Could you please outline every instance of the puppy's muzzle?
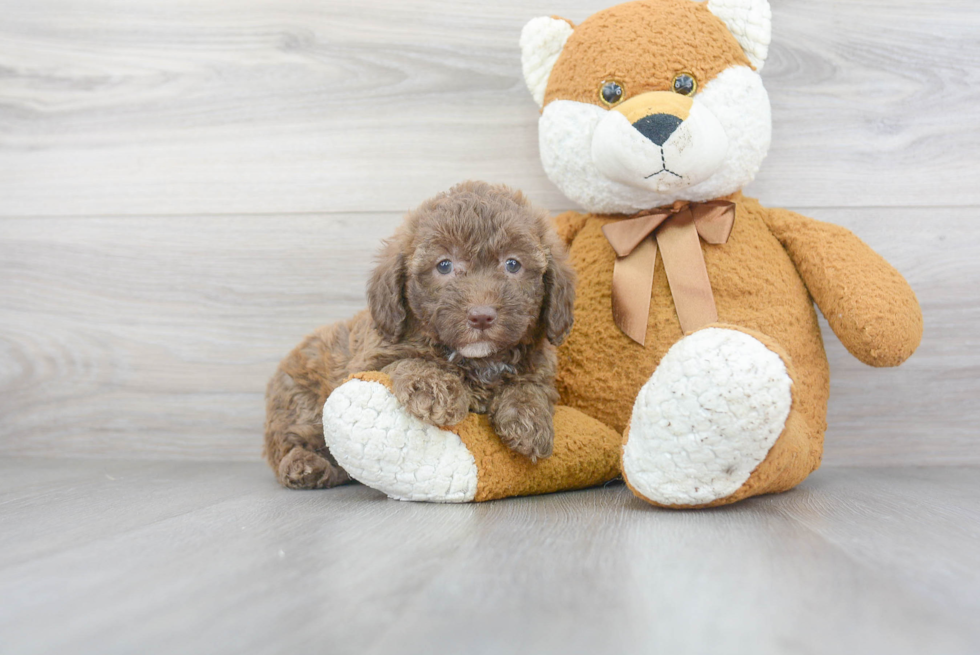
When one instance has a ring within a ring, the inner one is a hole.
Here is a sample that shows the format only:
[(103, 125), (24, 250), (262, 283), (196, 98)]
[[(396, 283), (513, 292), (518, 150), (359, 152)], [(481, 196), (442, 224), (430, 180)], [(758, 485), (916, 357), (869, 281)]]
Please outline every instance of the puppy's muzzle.
[(470, 309), (467, 315), (467, 322), (468, 326), (474, 329), (483, 331), (488, 329), (493, 325), (497, 318), (497, 312), (493, 307), (487, 306), (478, 306)]
[(671, 92), (658, 91), (640, 94), (615, 107), (613, 110), (624, 115), (634, 128), (657, 146), (662, 146), (689, 116), (693, 102), (692, 98)]

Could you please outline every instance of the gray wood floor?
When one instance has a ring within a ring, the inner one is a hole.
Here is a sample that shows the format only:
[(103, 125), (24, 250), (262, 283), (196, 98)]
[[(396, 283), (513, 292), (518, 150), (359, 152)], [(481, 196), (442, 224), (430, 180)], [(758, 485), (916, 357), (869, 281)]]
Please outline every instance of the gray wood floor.
[(623, 486), (477, 505), (449, 506), (398, 503), (358, 484), (318, 493), (281, 490), (260, 463), (145, 462), (4, 459), (0, 464), (0, 653), (118, 653), (644, 653), (977, 653), (980, 639), (980, 468), (832, 468), (819, 471), (795, 491), (712, 511), (678, 512), (653, 509), (634, 499)]

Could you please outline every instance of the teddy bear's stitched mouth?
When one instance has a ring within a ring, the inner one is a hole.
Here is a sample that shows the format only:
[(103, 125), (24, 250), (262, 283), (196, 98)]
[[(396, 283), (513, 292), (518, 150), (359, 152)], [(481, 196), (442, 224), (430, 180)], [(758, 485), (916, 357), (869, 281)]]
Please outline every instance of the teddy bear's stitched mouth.
[(664, 151), (663, 146), (659, 146), (662, 160), (662, 166), (661, 170), (655, 172), (648, 175), (643, 178), (648, 179), (665, 172), (675, 176), (681, 179), (685, 176), (676, 173), (670, 170), (666, 167), (666, 163)]
[(676, 173), (665, 168), (644, 177), (644, 179), (649, 179), (653, 177), (662, 173), (668, 173), (675, 176), (679, 178), (683, 178), (683, 176)]

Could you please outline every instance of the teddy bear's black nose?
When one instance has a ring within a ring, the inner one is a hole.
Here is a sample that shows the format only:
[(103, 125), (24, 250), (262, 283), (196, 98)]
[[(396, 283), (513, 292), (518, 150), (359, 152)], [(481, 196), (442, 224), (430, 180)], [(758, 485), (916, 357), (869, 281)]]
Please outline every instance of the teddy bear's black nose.
[(640, 119), (632, 124), (634, 128), (655, 144), (659, 146), (663, 145), (680, 125), (684, 121), (674, 115), (662, 113), (650, 115)]

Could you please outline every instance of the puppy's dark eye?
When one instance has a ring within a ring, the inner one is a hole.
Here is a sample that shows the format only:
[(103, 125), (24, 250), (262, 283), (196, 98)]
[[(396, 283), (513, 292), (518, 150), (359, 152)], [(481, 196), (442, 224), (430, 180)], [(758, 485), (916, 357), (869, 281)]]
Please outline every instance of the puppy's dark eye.
[(600, 87), (600, 98), (605, 105), (610, 106), (617, 104), (624, 97), (624, 89), (620, 84), (614, 81), (604, 81)]
[(517, 273), (521, 268), (520, 262), (515, 259), (508, 259), (505, 263), (505, 268), (507, 272), (512, 273)]
[(674, 78), (672, 84), (672, 90), (676, 93), (686, 96), (691, 96), (697, 91), (697, 82), (693, 76), (687, 73), (678, 73)]
[(444, 259), (437, 264), (436, 267), (437, 270), (440, 274), (447, 275), (453, 271), (453, 262), (448, 259)]

